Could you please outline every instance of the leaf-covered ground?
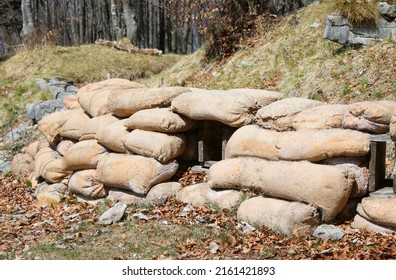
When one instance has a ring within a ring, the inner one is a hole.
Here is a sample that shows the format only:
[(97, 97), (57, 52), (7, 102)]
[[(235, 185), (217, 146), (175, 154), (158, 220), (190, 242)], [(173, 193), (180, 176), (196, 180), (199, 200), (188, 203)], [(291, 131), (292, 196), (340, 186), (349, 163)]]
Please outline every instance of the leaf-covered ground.
[[(122, 222), (109, 226), (100, 226), (96, 224), (99, 214), (110, 206), (108, 202), (94, 206), (91, 204), (78, 202), (73, 196), (67, 195), (60, 205), (55, 208), (37, 209), (33, 191), (22, 178), (2, 176), (0, 182), (0, 259), (196, 259), (331, 259), (396, 259), (396, 235), (373, 233), (353, 230), (348, 223), (341, 225), (346, 233), (340, 241), (313, 238), (311, 231), (302, 236), (297, 235), (286, 237), (264, 228), (249, 231), (249, 227), (238, 222), (234, 211), (220, 211), (208, 208), (195, 208), (171, 199), (164, 206), (148, 208), (129, 208)], [(187, 172), (181, 177), (181, 182), (198, 181), (203, 178)]]

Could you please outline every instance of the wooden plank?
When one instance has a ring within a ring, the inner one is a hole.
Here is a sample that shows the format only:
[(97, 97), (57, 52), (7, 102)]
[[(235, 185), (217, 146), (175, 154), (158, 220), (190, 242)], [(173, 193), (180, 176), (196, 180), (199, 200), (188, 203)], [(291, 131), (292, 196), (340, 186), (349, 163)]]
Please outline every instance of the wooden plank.
[(370, 136), (370, 140), (373, 142), (394, 142), (394, 141), (389, 135), (385, 134), (381, 134), (379, 135), (372, 135)]
[(204, 145), (203, 128), (203, 123), (201, 120), (198, 125), (198, 162), (203, 166), (205, 161), (204, 154)]
[(375, 191), (380, 188), (382, 183), (383, 183), (385, 178), (386, 158), (386, 142), (371, 142), (371, 154), (369, 166), (369, 191), (371, 192)]

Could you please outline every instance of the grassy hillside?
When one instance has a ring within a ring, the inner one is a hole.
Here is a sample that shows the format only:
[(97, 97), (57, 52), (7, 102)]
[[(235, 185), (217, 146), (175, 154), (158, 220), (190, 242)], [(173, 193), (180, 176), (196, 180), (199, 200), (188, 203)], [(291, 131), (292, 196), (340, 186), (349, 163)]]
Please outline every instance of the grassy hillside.
[(86, 45), (78, 47), (45, 46), (33, 49), (21, 49), (17, 54), (6, 61), (0, 64), (0, 131), (6, 128), (20, 120), (24, 114), (25, 104), (34, 101), (45, 100), (51, 97), (51, 94), (40, 92), (38, 88), (35, 84), (35, 78), (51, 78), (55, 76), (71, 79), (76, 85), (81, 86), (90, 82), (99, 81), (105, 79), (108, 72), (111, 77), (125, 78), (132, 80), (147, 78), (160, 73), (174, 64), (180, 59), (180, 56), (174, 55), (151, 56), (138, 54), (131, 54), (113, 49), (105, 46), (91, 45)]
[[(329, 12), (328, 3), (302, 9), (298, 12), (282, 18), (277, 26), (271, 30), (265, 30), (260, 32), (249, 46), (244, 47), (233, 56), (220, 62), (202, 63), (203, 52), (198, 52), (181, 60), (170, 70), (161, 74), (167, 85), (181, 85), (210, 88), (226, 88), (245, 87), (271, 89), (279, 91), (288, 96), (301, 96), (331, 102), (348, 102), (369, 99), (395, 98), (396, 78), (396, 43), (389, 39), (371, 46), (356, 50), (350, 49), (340, 50), (340, 45), (323, 39), (323, 33), (326, 17)], [(319, 23), (318, 29), (313, 27)], [(154, 84), (157, 78), (150, 83)]]

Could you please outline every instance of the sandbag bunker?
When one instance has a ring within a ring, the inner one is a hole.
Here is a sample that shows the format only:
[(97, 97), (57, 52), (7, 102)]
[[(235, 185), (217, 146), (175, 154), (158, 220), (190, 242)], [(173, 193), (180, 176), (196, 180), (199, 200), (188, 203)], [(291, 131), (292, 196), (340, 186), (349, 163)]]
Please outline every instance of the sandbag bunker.
[[(367, 197), (368, 191), (371, 134), (396, 133), (396, 101), (367, 101), (347, 105), (329, 104), (302, 98), (284, 98), (282, 94), (272, 91), (250, 89), (212, 90), (178, 87), (146, 88), (141, 84), (121, 79), (112, 79), (84, 86), (77, 93), (79, 108), (57, 112), (46, 116), (37, 124), (47, 141), (30, 143), (25, 153), (14, 156), (12, 173), (29, 177), (35, 186), (39, 205), (58, 203), (62, 192), (67, 190), (81, 198), (91, 200), (105, 198), (130, 204), (148, 203), (153, 205), (164, 202), (170, 196), (195, 206), (212, 203), (221, 208), (238, 207), (237, 218), (255, 226), (266, 226), (286, 235), (321, 225), (353, 218), (355, 227), (384, 232), (394, 232), (396, 227), (396, 198), (381, 198)], [(202, 166), (211, 161), (207, 182), (184, 187), (172, 180), (181, 163), (193, 166), (199, 162)]]

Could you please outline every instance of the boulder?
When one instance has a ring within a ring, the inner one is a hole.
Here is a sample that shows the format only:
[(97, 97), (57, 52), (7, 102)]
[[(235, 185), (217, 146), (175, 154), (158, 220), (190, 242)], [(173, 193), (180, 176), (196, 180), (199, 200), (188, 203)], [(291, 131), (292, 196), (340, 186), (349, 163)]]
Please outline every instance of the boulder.
[(95, 117), (111, 113), (108, 107), (108, 98), (111, 91), (113, 90), (117, 91), (122, 90), (138, 88), (143, 88), (144, 85), (124, 79), (111, 79), (89, 84), (83, 87), (78, 91), (77, 95), (80, 105), (90, 116)]
[(123, 142), (126, 149), (134, 154), (140, 155), (153, 158), (163, 163), (167, 162), (174, 159), (179, 156), (184, 152), (186, 145), (186, 137), (182, 134), (174, 134), (170, 135), (162, 133), (149, 131), (140, 130), (136, 129), (127, 135)]
[(218, 162), (211, 166), (209, 170), (209, 182), (212, 188), (227, 189), (248, 189), (260, 192), (271, 197), (307, 203), (315, 206), (322, 211), (322, 221), (327, 222), (332, 221), (335, 217), (343, 208), (346, 204), (349, 198), (355, 178), (354, 174), (347, 169), (340, 169), (339, 167), (319, 165), (304, 161), (302, 162), (269, 161), (261, 159), (251, 158), (239, 158), (235, 159), (229, 159)]
[(174, 196), (175, 196), (177, 192), (181, 190), (182, 188), (181, 184), (177, 182), (168, 182), (164, 183), (161, 183), (155, 186), (153, 186), (147, 194), (146, 198), (146, 202), (151, 205), (161, 205), (165, 203), (169, 197)]
[(135, 113), (130, 117), (126, 120), (125, 125), (128, 129), (139, 129), (149, 131), (168, 133), (184, 132), (192, 129), (196, 124), (196, 122), (188, 118), (172, 112), (170, 108), (153, 108), (139, 111)]
[(370, 135), (355, 131), (339, 129), (317, 130), (308, 130), (281, 132), (273, 131), (261, 128), (255, 125), (249, 125), (239, 129), (232, 135), (227, 144), (225, 154), (225, 158), (243, 157), (257, 157), (270, 160), (283, 160), (294, 161), (298, 160), (319, 161), (328, 158), (344, 156), (351, 157), (368, 155), (370, 148)]
[(61, 183), (51, 184), (47, 184), (45, 181), (37, 186), (37, 188), (34, 193), (35, 197), (37, 197), (41, 194), (46, 193), (50, 193), (57, 196), (61, 197), (66, 191), (67, 190), (67, 186), (65, 184)]
[(70, 192), (79, 195), (83, 196), (84, 198), (93, 199), (103, 198), (107, 196), (107, 191), (103, 184), (98, 181), (96, 169), (86, 169), (88, 170), (83, 170), (75, 172), (72, 174), (68, 182), (68, 188)]
[(43, 119), (46, 116), (50, 114), (55, 112), (62, 111), (64, 107), (63, 106), (63, 101), (59, 99), (55, 99), (53, 100), (49, 100), (37, 103), (33, 103), (29, 104), (26, 105), (26, 117), (34, 121), (39, 121)]
[(374, 223), (383, 226), (396, 228), (396, 198), (387, 198), (365, 197), (361, 203), (361, 207), (358, 207), (358, 212), (361, 216)]
[(241, 192), (233, 190), (212, 190), (208, 183), (202, 183), (198, 184), (192, 185), (182, 188), (176, 195), (176, 199), (182, 202), (190, 204), (196, 207), (202, 207), (206, 204), (211, 204), (222, 209), (230, 209), (236, 206), (241, 200), (242, 196)]
[(383, 100), (381, 101), (369, 101), (357, 102), (350, 105), (344, 116), (343, 121), (343, 127), (348, 129), (352, 129), (374, 133), (379, 134), (385, 133), (389, 132), (389, 125), (391, 121), (391, 118), (396, 109), (396, 101), (387, 101)]
[(115, 115), (121, 117), (129, 117), (135, 113), (141, 110), (154, 108), (159, 107), (169, 107), (173, 99), (184, 92), (190, 91), (189, 89), (181, 87), (163, 87), (161, 88), (139, 89), (132, 89), (114, 90), (109, 94), (108, 101), (108, 106), (111, 112)]
[(60, 134), (63, 138), (64, 137), (78, 141), (81, 137), (82, 136), (82, 132), (85, 126), (90, 119), (88, 115), (86, 115), (84, 111), (80, 109), (76, 109), (72, 110), (66, 111), (67, 112), (65, 116), (66, 120), (62, 126), (60, 130)]
[(238, 220), (246, 222), (256, 227), (260, 227), (264, 226), (282, 234), (290, 235), (297, 231), (299, 232), (303, 232), (320, 224), (320, 213), (316, 207), (298, 202), (292, 202), (271, 198), (259, 197), (251, 198), (243, 202), (238, 209), (237, 214)]
[(347, 105), (338, 104), (334, 105), (330, 104), (324, 104), (326, 105), (321, 105), (311, 108), (302, 111), (295, 116), (292, 123), (294, 131), (295, 130), (311, 129), (314, 130), (325, 129), (338, 128), (342, 128), (342, 122), (344, 114), (349, 106)]
[(97, 167), (98, 161), (102, 158), (107, 155), (107, 150), (96, 141), (98, 140), (88, 140), (84, 141), (81, 141), (73, 145), (64, 156), (62, 160), (63, 163), (61, 167), (65, 170), (72, 171), (86, 169), (93, 169)]
[(360, 229), (364, 229), (371, 232), (384, 233), (394, 233), (396, 232), (396, 228), (391, 228), (383, 226), (378, 225), (369, 221), (357, 214), (354, 218), (352, 225), (355, 228)]
[(293, 130), (293, 120), (295, 116), (302, 111), (311, 108), (324, 104), (318, 101), (302, 98), (286, 98), (272, 103), (262, 108), (257, 112), (256, 117), (256, 121), (258, 125), (264, 128), (273, 130), (282, 131)]
[(32, 156), (26, 153), (18, 153), (20, 154), (15, 155), (11, 163), (11, 171), (13, 175), (20, 176), (29, 176), (34, 170), (34, 160)]
[(236, 92), (229, 91), (197, 89), (191, 92), (187, 92), (182, 94), (173, 100), (171, 107), (173, 111), (194, 120), (204, 120), (217, 121), (232, 127), (240, 127), (252, 123), (254, 118), (254, 115), (258, 108), (254, 98), (248, 95), (240, 94)]
[(121, 153), (125, 153), (126, 151), (125, 147), (122, 141), (124, 138), (128, 136), (129, 132), (125, 126), (125, 119), (123, 120), (119, 120), (111, 123), (99, 129), (96, 133), (95, 137), (99, 144), (112, 151)]
[(152, 158), (148, 158), (136, 155), (110, 154), (101, 159), (98, 164), (97, 168), (98, 180), (107, 186), (124, 189), (140, 194), (147, 194), (151, 187), (162, 182), (169, 180), (176, 172), (178, 168), (178, 164), (174, 161), (167, 164), (162, 164)]
[(126, 204), (121, 202), (117, 202), (113, 207), (109, 209), (100, 216), (99, 219), (98, 223), (101, 225), (109, 225), (116, 222), (120, 221), (124, 215), (127, 208), (127, 206)]
[(118, 121), (120, 120), (114, 116), (110, 114), (105, 114), (107, 115), (102, 115), (88, 120), (84, 125), (81, 130), (81, 134), (80, 141), (85, 140), (91, 140), (95, 139), (96, 135), (97, 132), (109, 125)]

